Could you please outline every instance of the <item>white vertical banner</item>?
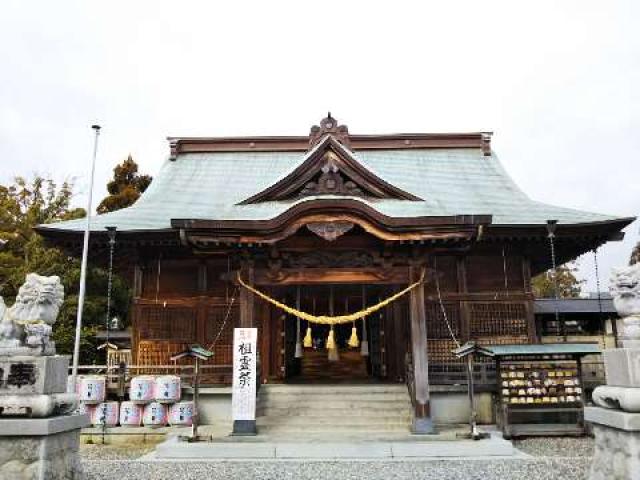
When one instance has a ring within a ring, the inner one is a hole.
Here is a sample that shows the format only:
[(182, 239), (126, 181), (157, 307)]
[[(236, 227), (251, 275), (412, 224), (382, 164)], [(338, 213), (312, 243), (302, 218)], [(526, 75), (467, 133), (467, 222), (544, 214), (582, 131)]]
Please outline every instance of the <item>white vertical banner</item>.
[(257, 362), (257, 328), (234, 328), (233, 357), (232, 405), (232, 418), (234, 421), (239, 420), (255, 420), (256, 402)]

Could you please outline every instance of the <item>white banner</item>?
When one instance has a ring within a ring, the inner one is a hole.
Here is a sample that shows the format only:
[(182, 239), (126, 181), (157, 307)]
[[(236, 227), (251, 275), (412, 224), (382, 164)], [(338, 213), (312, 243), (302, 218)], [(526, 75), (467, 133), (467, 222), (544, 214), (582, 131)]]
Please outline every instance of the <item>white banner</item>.
[(232, 407), (232, 420), (255, 420), (256, 400), (257, 364), (257, 328), (234, 328), (233, 357)]

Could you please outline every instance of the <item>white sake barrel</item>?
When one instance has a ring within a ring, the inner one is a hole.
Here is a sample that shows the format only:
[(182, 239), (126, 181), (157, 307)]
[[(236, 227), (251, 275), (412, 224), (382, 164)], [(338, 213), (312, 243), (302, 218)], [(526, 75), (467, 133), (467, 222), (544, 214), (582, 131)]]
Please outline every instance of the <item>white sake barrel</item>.
[(97, 404), (102, 402), (105, 400), (106, 384), (105, 377), (99, 376), (87, 376), (82, 378), (81, 378), (78, 392), (80, 401), (89, 404)]
[(193, 423), (194, 407), (193, 402), (179, 402), (170, 406), (169, 413), (169, 424), (173, 426), (191, 426)]
[(115, 401), (99, 403), (92, 411), (91, 416), (91, 425), (98, 426), (106, 425), (108, 427), (112, 427), (117, 426), (119, 418), (119, 403)]
[(156, 427), (165, 426), (167, 423), (167, 406), (164, 404), (156, 402), (152, 402), (144, 406), (143, 419), (143, 425), (151, 427)]
[(138, 403), (146, 403), (154, 400), (155, 378), (152, 376), (135, 376), (131, 380), (129, 396), (131, 401)]
[(96, 406), (97, 405), (92, 404), (88, 404), (80, 402), (76, 411), (77, 414), (86, 414), (89, 419), (93, 418), (92, 417), (93, 411), (95, 410)]
[(158, 376), (155, 381), (155, 400), (162, 403), (172, 403), (180, 401), (181, 397), (181, 388), (180, 377), (172, 375), (164, 375), (162, 376)]
[(142, 422), (142, 417), (143, 407), (140, 405), (130, 401), (123, 401), (120, 406), (120, 415), (119, 417), (121, 426), (140, 426)]

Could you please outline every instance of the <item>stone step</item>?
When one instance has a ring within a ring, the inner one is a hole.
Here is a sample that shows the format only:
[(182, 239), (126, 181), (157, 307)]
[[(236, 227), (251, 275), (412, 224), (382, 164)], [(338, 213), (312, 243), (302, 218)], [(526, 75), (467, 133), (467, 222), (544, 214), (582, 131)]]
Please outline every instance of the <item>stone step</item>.
[(408, 397), (362, 398), (349, 396), (337, 397), (333, 398), (329, 397), (325, 398), (311, 397), (287, 396), (280, 396), (266, 398), (262, 397), (258, 399), (258, 405), (263, 406), (283, 407), (292, 406), (303, 406), (307, 405), (311, 408), (321, 408), (324, 406), (330, 406), (348, 408), (377, 408), (394, 408), (399, 405), (406, 405), (410, 403)]
[(293, 393), (316, 394), (345, 393), (364, 393), (368, 394), (375, 393), (402, 393), (407, 394), (407, 387), (403, 384), (390, 384), (372, 385), (368, 384), (362, 385), (295, 385), (269, 384), (261, 386), (260, 393)]
[(334, 417), (346, 417), (355, 416), (360, 417), (401, 416), (410, 415), (411, 409), (409, 405), (403, 405), (396, 408), (379, 408), (375, 407), (362, 409), (345, 407), (338, 407), (310, 408), (306, 406), (294, 407), (274, 407), (270, 406), (257, 408), (257, 415), (264, 416), (290, 416), (315, 417), (325, 415), (330, 415)]
[(256, 421), (261, 425), (290, 426), (298, 426), (305, 429), (309, 428), (312, 429), (318, 427), (339, 425), (347, 427), (352, 426), (367, 426), (374, 425), (397, 426), (403, 427), (408, 425), (410, 420), (409, 415), (395, 417), (334, 417), (330, 416), (304, 417), (257, 417)]
[(282, 401), (295, 402), (296, 400), (303, 401), (311, 401), (316, 400), (324, 402), (331, 401), (351, 401), (355, 402), (390, 401), (401, 401), (409, 399), (409, 393), (372, 393), (368, 394), (348, 393), (311, 393), (307, 394), (303, 393), (286, 393), (260, 393), (258, 398), (263, 401)]
[(405, 425), (395, 424), (377, 424), (356, 425), (330, 424), (314, 426), (288, 425), (266, 425), (258, 423), (258, 427), (261, 434), (303, 434), (310, 435), (340, 433), (349, 433), (366, 432), (367, 434), (386, 433), (390, 432), (395, 433), (410, 433), (410, 427), (408, 421)]

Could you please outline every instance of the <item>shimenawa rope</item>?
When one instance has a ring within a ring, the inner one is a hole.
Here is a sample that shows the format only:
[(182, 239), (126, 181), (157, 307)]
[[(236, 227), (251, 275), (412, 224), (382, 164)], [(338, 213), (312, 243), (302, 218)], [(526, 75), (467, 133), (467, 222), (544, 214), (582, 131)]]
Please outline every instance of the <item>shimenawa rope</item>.
[(348, 315), (330, 316), (322, 315), (318, 316), (307, 313), (291, 307), (276, 300), (264, 293), (245, 283), (238, 272), (237, 278), (240, 285), (264, 300), (283, 310), (287, 313), (312, 323), (329, 325), (333, 325), (353, 322), (370, 315), (383, 308), (418, 286), (424, 284), (425, 270), (423, 269), (420, 279), (399, 292), (374, 305)]

